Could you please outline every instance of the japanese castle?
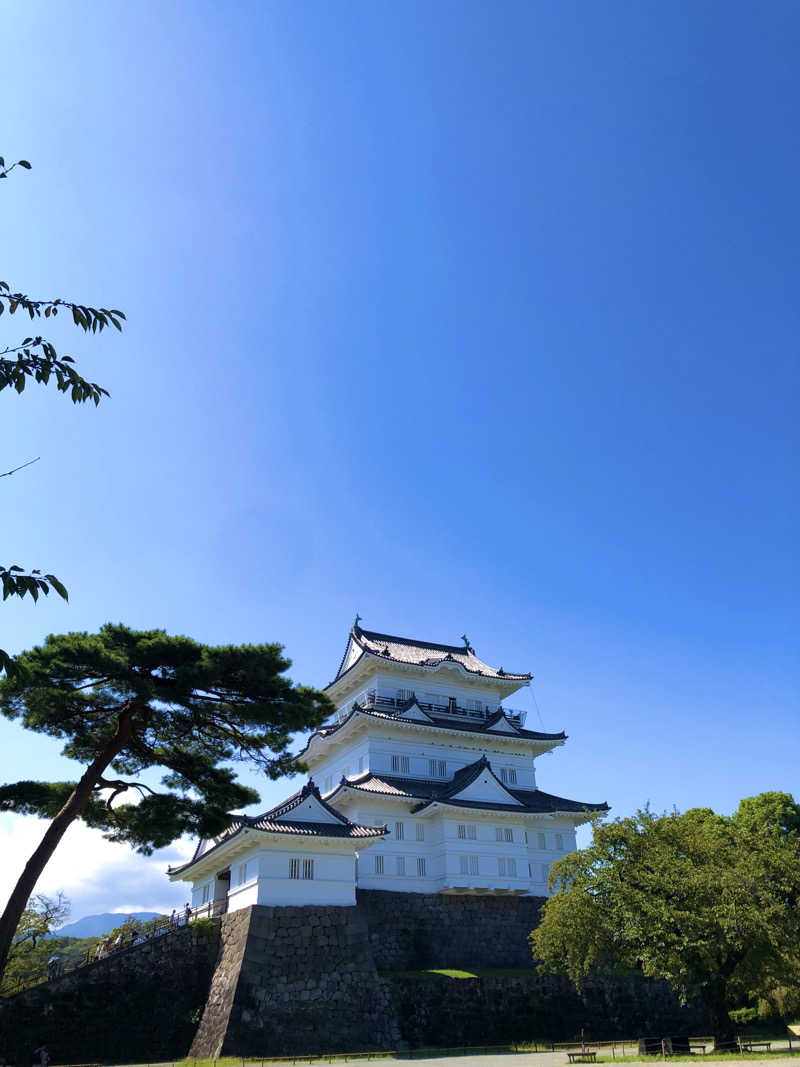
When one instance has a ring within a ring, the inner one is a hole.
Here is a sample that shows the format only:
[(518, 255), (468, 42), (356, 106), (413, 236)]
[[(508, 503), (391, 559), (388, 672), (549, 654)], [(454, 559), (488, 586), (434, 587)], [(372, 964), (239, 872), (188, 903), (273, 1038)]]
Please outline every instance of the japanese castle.
[(531, 675), (490, 667), (477, 656), (465, 635), (461, 647), (392, 636), (362, 629), (356, 617), (336, 677), (325, 689), (338, 707), (334, 719), (312, 733), (299, 757), (312, 775), (302, 789), (280, 805), (258, 816), (234, 815), (228, 830), (213, 840), (200, 840), (190, 862), (169, 871), (170, 879), (192, 883), (192, 907), (216, 913), (255, 905), (356, 905), (355, 888), (419, 893), (547, 895), (549, 869), (554, 860), (575, 849), (575, 828), (609, 806), (565, 799), (537, 789), (535, 763), (539, 756), (565, 743), (567, 735), (525, 729), (525, 713), (508, 709), (504, 701), (531, 681)]

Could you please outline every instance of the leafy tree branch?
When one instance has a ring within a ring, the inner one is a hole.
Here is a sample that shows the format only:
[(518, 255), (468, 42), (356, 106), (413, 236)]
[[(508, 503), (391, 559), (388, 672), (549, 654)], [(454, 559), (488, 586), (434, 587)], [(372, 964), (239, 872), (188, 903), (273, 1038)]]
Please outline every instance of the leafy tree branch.
[[(46, 386), (55, 385), (57, 391), (68, 395), (74, 404), (94, 401), (95, 406), (110, 394), (104, 387), (83, 377), (74, 366), (75, 360), (70, 355), (59, 355), (53, 343), (43, 336), (27, 336), (19, 342), (0, 350), (0, 391), (11, 387), (21, 394), (30, 381)], [(6, 312), (11, 316), (26, 312), (30, 320), (56, 318), (60, 312), (68, 314), (74, 324), (86, 332), (98, 333), (110, 325), (121, 331), (125, 315), (118, 309), (96, 308), (60, 298), (52, 299), (32, 298), (20, 291), (13, 290), (10, 284), (0, 280), (0, 317)], [(0, 566), (4, 600), (13, 595), (23, 597), (28, 594), (36, 601), (40, 593), (48, 594), (51, 587), (66, 601), (67, 594), (63, 584), (51, 574), (42, 575), (40, 570), (25, 572), (22, 567), (14, 566)], [(9, 165), (0, 156), (0, 179), (5, 178), (17, 167), (30, 171), (32, 165), (26, 160), (19, 160)], [(0, 648), (0, 672), (12, 673), (14, 669), (14, 660)], [(4, 473), (1, 477), (10, 475), (30, 464), (24, 464)]]

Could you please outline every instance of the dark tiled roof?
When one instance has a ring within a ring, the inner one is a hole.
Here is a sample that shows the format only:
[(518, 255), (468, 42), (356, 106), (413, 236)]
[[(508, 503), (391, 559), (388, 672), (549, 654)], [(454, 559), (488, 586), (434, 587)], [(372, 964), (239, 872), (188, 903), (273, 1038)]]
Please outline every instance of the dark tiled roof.
[(309, 780), (302, 788), (279, 805), (258, 816), (248, 818), (248, 822), (252, 825), (258, 825), (261, 821), (277, 819), (288, 814), (299, 806), (310, 796), (314, 797), (328, 813), (344, 824), (349, 821), (341, 813), (330, 807), (322, 798), (320, 792), (313, 779)]
[(282, 833), (317, 837), (362, 838), (381, 836), (386, 832), (386, 827), (370, 827), (355, 823), (341, 824), (297, 822), (283, 820), (279, 822), (261, 818), (254, 824), (256, 829), (274, 833)]
[[(192, 866), (198, 859), (203, 858), (243, 829), (253, 829), (265, 832), (310, 837), (361, 839), (383, 836), (387, 831), (385, 826), (372, 827), (352, 822), (325, 802), (312, 779), (304, 787), (281, 804), (258, 816), (233, 815), (228, 828), (214, 839), (214, 845), (201, 854), (199, 850), (203, 842), (199, 842), (192, 859), (185, 864), (168, 870), (171, 875)], [(320, 822), (307, 822), (284, 819), (286, 815), (299, 806), (309, 796), (313, 796), (328, 814), (335, 817), (336, 823)]]
[[(447, 661), (455, 662), (471, 674), (497, 679), (507, 679), (511, 681), (529, 681), (532, 676), (528, 673), (505, 672), (502, 667), (494, 668), (479, 659), (472, 648), (466, 645), (455, 646), (401, 637), (365, 630), (355, 624), (349, 636), (362, 651), (394, 662), (427, 667), (435, 667)], [(334, 682), (348, 671), (344, 670), (345, 657), (343, 656)]]
[(557, 742), (565, 740), (567, 736), (564, 731), (557, 733), (547, 733), (518, 728), (512, 733), (494, 731), (489, 728), (502, 718), (502, 712), (480, 721), (467, 721), (446, 717), (438, 717), (426, 712), (430, 721), (426, 722), (419, 719), (405, 719), (400, 715), (383, 712), (364, 706), (354, 705), (346, 717), (339, 722), (318, 728), (310, 737), (305, 747), (297, 758), (301, 757), (315, 737), (327, 738), (335, 733), (347, 723), (356, 712), (386, 721), (391, 721), (429, 728), (447, 729), (470, 734), (478, 734), (494, 738), (504, 737)]
[(460, 800), (455, 796), (475, 780), (484, 769), (492, 769), (485, 756), (459, 771), (448, 781), (440, 781), (383, 775), (377, 776), (368, 771), (358, 779), (343, 780), (339, 788), (347, 787), (366, 792), (419, 800), (423, 802), (410, 810), (417, 812), (431, 803), (440, 802), (466, 808), (516, 812), (521, 814), (538, 813), (601, 811), (609, 811), (607, 803), (586, 803), (563, 798), (538, 790), (522, 790), (501, 783), (504, 789), (521, 803), (513, 804)]

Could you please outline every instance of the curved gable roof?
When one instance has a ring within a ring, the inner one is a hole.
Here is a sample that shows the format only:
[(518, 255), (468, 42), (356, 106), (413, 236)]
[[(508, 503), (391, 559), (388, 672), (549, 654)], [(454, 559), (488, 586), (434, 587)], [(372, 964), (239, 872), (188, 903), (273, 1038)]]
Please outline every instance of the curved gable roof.
[[(305, 786), (282, 803), (258, 816), (232, 815), (229, 827), (215, 838), (212, 847), (202, 850), (205, 841), (199, 841), (191, 860), (167, 871), (170, 876), (185, 871), (217, 849), (244, 830), (250, 829), (270, 833), (293, 835), (297, 836), (358, 839), (381, 837), (387, 833), (387, 826), (368, 826), (352, 821), (325, 802), (313, 780), (309, 779)], [(286, 818), (309, 798), (313, 799), (323, 815), (332, 817), (331, 821), (312, 821)]]
[[(395, 723), (415, 728), (432, 729), (443, 729), (473, 735), (482, 735), (495, 740), (499, 737), (536, 741), (550, 742), (557, 744), (565, 741), (567, 737), (566, 732), (548, 733), (513, 727), (513, 731), (499, 730), (495, 729), (499, 721), (507, 721), (502, 712), (498, 712), (486, 719), (472, 721), (434, 715), (426, 712), (427, 721), (421, 716), (412, 718), (401, 713), (394, 714), (354, 703), (349, 712), (338, 721), (318, 728), (310, 735), (303, 749), (298, 754), (297, 758), (302, 759), (313, 741), (318, 738), (327, 739), (343, 728), (357, 715), (364, 716), (381, 721)], [(408, 701), (407, 707), (413, 707), (415, 700)]]
[(494, 810), (520, 814), (539, 814), (605, 812), (610, 810), (607, 803), (593, 803), (570, 800), (539, 790), (523, 790), (497, 782), (509, 795), (510, 803), (491, 802), (459, 799), (458, 794), (468, 787), (487, 767), (491, 772), (491, 765), (485, 755), (480, 759), (456, 772), (450, 781), (437, 781), (388, 775), (377, 775), (368, 771), (357, 778), (342, 781), (329, 797), (330, 801), (343, 789), (421, 801), (410, 809), (415, 814), (432, 804), (439, 803), (476, 810)]
[(373, 631), (366, 631), (356, 624), (351, 629), (345, 651), (332, 685), (342, 677), (357, 664), (365, 653), (393, 662), (422, 667), (434, 668), (451, 661), (470, 674), (491, 678), (525, 682), (530, 681), (532, 674), (508, 672), (501, 668), (492, 667), (477, 657), (474, 650), (466, 644), (457, 646), (396, 636)]

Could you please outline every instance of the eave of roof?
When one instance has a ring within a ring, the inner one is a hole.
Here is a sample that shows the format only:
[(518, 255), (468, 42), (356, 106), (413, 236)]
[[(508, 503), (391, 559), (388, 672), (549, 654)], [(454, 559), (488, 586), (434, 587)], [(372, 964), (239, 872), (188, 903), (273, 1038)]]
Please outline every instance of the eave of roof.
[(512, 733), (492, 731), (489, 727), (499, 720), (498, 714), (478, 723), (464, 722), (427, 715), (431, 722), (425, 722), (418, 719), (405, 719), (400, 715), (394, 715), (355, 705), (340, 722), (318, 728), (308, 739), (305, 746), (296, 758), (301, 759), (316, 739), (326, 739), (336, 733), (349, 723), (355, 715), (361, 715), (385, 722), (394, 723), (410, 727), (444, 730), (473, 736), (478, 735), (489, 738), (549, 742), (556, 744), (562, 743), (568, 738), (564, 731), (557, 733), (545, 733), (518, 728)]
[(329, 798), (333, 798), (341, 791), (348, 788), (360, 792), (395, 797), (406, 800), (421, 800), (420, 804), (412, 808), (412, 812), (418, 812), (429, 805), (437, 803), (466, 808), (507, 811), (519, 814), (580, 814), (588, 812), (604, 812), (610, 810), (607, 803), (586, 803), (567, 799), (539, 790), (520, 790), (502, 783), (504, 789), (520, 803), (507, 805), (479, 801), (459, 800), (454, 795), (468, 786), (489, 763), (483, 759), (462, 769), (449, 781), (437, 781), (425, 779), (415, 779), (385, 775), (376, 775), (368, 771), (358, 778), (343, 780)]
[[(253, 831), (269, 834), (323, 838), (350, 839), (363, 839), (382, 836), (388, 832), (385, 826), (372, 827), (353, 822), (328, 804), (321, 796), (312, 779), (304, 787), (281, 804), (257, 816), (233, 815), (230, 827), (220, 835), (211, 848), (199, 853), (203, 840), (199, 841), (193, 857), (185, 864), (167, 870), (170, 876), (180, 873), (201, 862), (244, 831)], [(285, 815), (299, 806), (309, 795), (314, 796), (325, 810), (337, 819), (335, 823), (319, 822), (308, 822), (286, 819)]]

